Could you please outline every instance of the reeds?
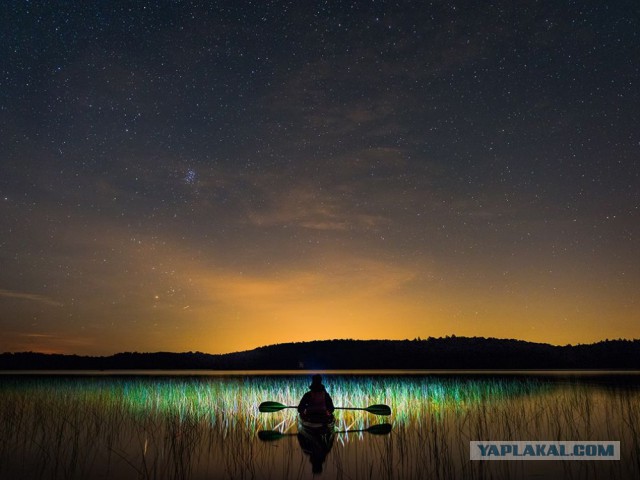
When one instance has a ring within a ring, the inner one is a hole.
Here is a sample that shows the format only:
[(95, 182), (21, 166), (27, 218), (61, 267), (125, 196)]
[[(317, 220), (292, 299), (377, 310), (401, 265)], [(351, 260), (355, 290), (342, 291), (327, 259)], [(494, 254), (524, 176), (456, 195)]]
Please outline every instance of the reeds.
[[(309, 463), (293, 435), (267, 444), (256, 438), (259, 430), (297, 431), (295, 410), (266, 414), (258, 413), (257, 404), (268, 399), (295, 406), (308, 387), (308, 376), (228, 376), (98, 377), (0, 377), (0, 478), (237, 478), (311, 478)], [(378, 403), (389, 404), (394, 412), (390, 418), (354, 411), (338, 411), (337, 431), (362, 429), (385, 420), (393, 424), (391, 435), (379, 436), (360, 432), (337, 434), (325, 463), (326, 478), (525, 478), (532, 462), (469, 462), (469, 440), (621, 440), (623, 460), (619, 462), (539, 462), (545, 474), (571, 475), (575, 478), (626, 478), (640, 473), (639, 447), (640, 391), (633, 389), (606, 389), (580, 383), (560, 383), (526, 377), (508, 378), (365, 375), (331, 375), (324, 379), (336, 405), (360, 407)]]

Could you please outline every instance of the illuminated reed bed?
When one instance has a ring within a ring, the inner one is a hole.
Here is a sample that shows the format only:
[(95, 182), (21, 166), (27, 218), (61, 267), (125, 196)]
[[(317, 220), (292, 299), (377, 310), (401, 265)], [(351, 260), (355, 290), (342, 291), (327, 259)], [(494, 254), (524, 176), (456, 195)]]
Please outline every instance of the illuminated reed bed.
[[(285, 434), (297, 432), (296, 414), (293, 409), (267, 414), (257, 412), (257, 404), (268, 399), (295, 406), (308, 387), (308, 376), (267, 376), (185, 377), (0, 377), (0, 420), (4, 428), (0, 441), (0, 478), (311, 478), (311, 471), (295, 435), (287, 436), (276, 442), (260, 442), (257, 433), (262, 430), (274, 430)], [(635, 389), (603, 389), (579, 383), (562, 384), (523, 377), (517, 379), (410, 376), (337, 376), (324, 378), (336, 405), (361, 407), (382, 402), (392, 407), (392, 417), (377, 417), (360, 411), (338, 411), (337, 431), (360, 430), (384, 421), (394, 424), (391, 434), (378, 436), (364, 432), (336, 434), (324, 465), (327, 478), (525, 478), (524, 462), (469, 462), (469, 440), (621, 440), (624, 462), (598, 462), (605, 465), (554, 462), (552, 473), (567, 472), (579, 478), (626, 478), (639, 472), (640, 394)]]

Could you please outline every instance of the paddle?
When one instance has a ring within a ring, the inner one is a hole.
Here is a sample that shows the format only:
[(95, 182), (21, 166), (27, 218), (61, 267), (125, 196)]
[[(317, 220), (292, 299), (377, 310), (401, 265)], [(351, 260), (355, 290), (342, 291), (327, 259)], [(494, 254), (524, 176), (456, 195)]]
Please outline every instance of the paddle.
[(374, 404), (376, 405), (371, 405), (367, 407), (335, 407), (335, 409), (350, 410), (362, 410), (377, 415), (386, 416), (391, 415), (391, 408), (384, 404)]
[[(383, 424), (373, 425), (365, 429), (359, 429), (339, 431), (331, 432), (336, 434), (345, 433), (367, 432), (376, 435), (383, 435), (391, 433), (392, 425), (387, 423)], [(299, 434), (295, 433), (283, 433), (273, 430), (266, 430), (264, 431), (259, 431), (258, 434), (259, 439), (265, 441), (272, 441), (280, 439), (287, 436), (295, 436)]]
[[(366, 407), (335, 407), (335, 409), (350, 410), (362, 410), (373, 414), (386, 416), (391, 414), (391, 410), (389, 406), (382, 404), (377, 404)], [(258, 408), (260, 412), (267, 413), (273, 413), (288, 408), (297, 408), (297, 406), (289, 406), (273, 401), (265, 401), (260, 404)]]

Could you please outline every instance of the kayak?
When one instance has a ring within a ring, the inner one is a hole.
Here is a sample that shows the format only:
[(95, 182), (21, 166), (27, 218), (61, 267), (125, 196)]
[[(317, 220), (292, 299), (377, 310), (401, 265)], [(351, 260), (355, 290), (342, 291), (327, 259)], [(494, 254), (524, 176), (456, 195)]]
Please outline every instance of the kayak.
[(335, 425), (335, 418), (332, 414), (328, 415), (311, 415), (299, 414), (299, 426), (303, 429), (311, 433), (326, 433), (332, 431)]

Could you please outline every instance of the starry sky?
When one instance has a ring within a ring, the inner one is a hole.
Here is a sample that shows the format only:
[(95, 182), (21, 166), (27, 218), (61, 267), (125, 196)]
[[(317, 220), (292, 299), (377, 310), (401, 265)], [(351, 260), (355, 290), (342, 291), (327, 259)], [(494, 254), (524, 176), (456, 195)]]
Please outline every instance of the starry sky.
[(36, 351), (103, 355), (123, 351), (197, 351), (223, 353), (276, 343), (336, 338), (391, 339), (452, 335), (501, 337), (561, 344), (640, 337), (640, 5), (636, 0), (590, 1), (385, 2), (177, 1), (52, 2), (15, 0), (0, 5), (0, 351)]

